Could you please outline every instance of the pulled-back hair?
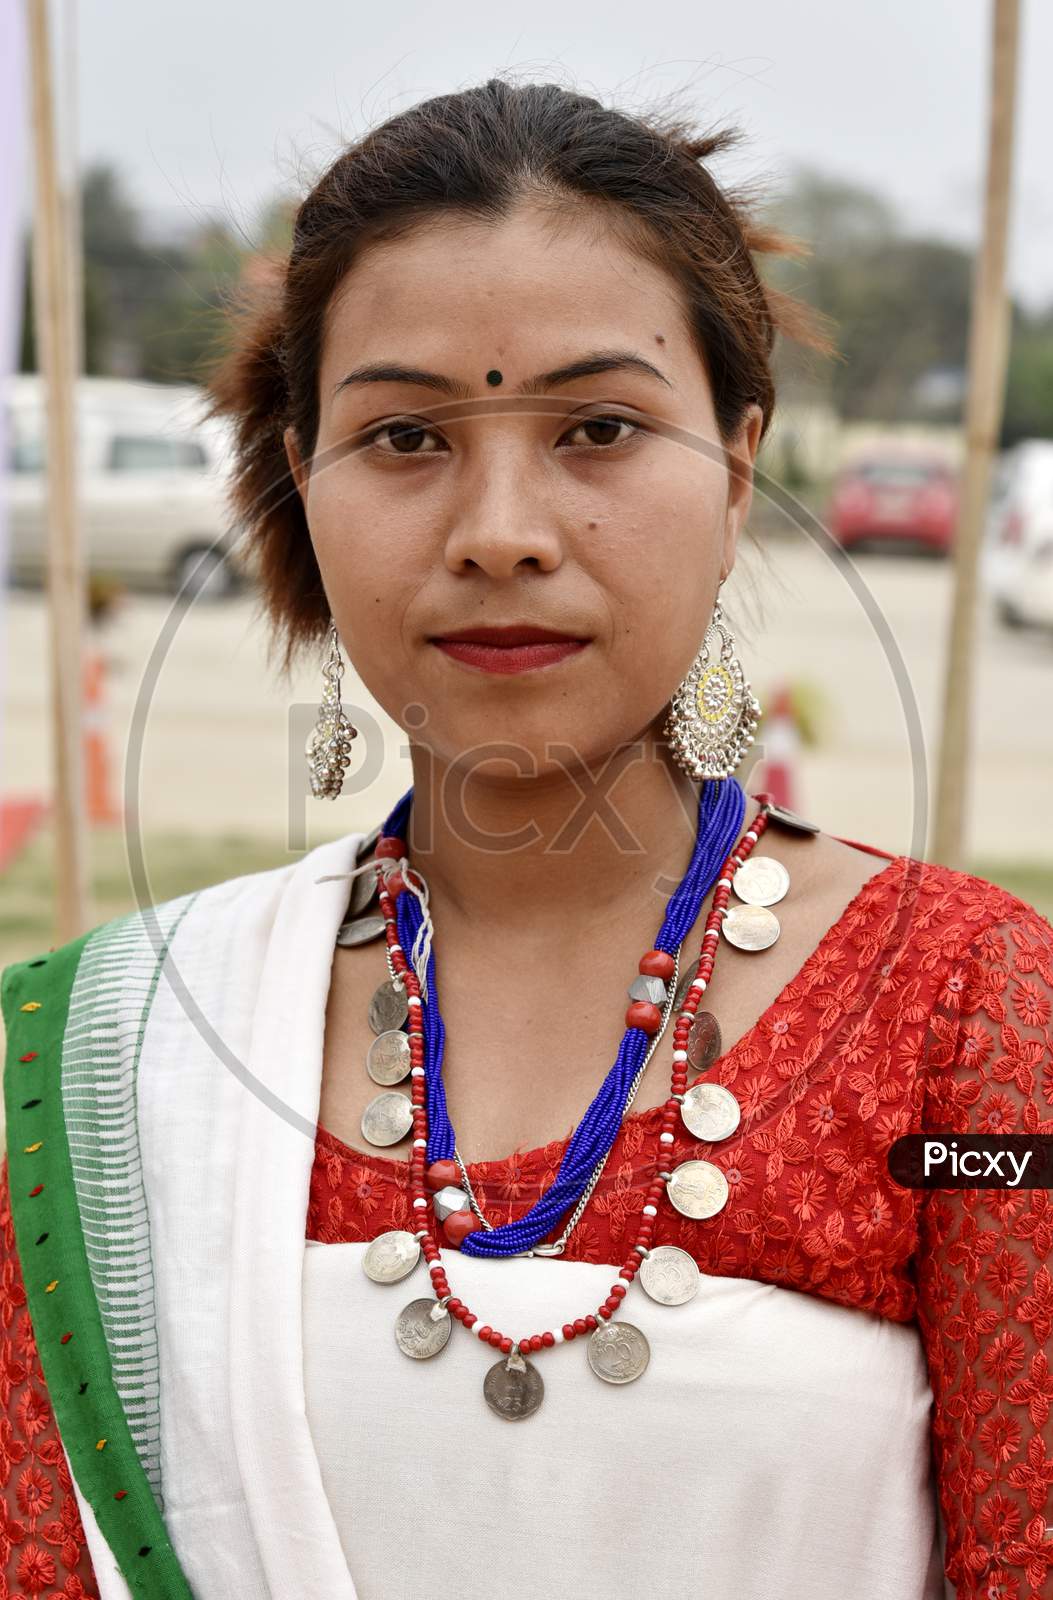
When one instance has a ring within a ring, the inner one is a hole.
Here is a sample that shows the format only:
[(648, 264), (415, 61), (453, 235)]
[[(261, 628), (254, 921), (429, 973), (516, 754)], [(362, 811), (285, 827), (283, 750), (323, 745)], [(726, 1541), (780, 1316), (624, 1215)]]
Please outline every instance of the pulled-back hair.
[(770, 361), (777, 331), (823, 352), (831, 347), (821, 318), (801, 303), (759, 279), (755, 254), (804, 254), (804, 245), (756, 222), (746, 192), (721, 189), (703, 164), (742, 138), (734, 128), (700, 132), (674, 113), (644, 118), (608, 108), (595, 99), (551, 83), (515, 85), (496, 77), (477, 87), (431, 98), (387, 120), (337, 156), (298, 207), (288, 257), (240, 285), (231, 304), (228, 349), (208, 382), (211, 413), (231, 419), (234, 441), (233, 510), (244, 531), (275, 641), (282, 641), (285, 673), (300, 648), (323, 638), (330, 612), (282, 439), (291, 425), (303, 460), (314, 453), (319, 425), (319, 373), (327, 308), (344, 275), (369, 245), (398, 238), (425, 222), (454, 215), (496, 222), (532, 195), (552, 206), (594, 204), (629, 246), (676, 280), (698, 352), (708, 374), (721, 439), (733, 437), (751, 402), (761, 406), (766, 433), (776, 403)]

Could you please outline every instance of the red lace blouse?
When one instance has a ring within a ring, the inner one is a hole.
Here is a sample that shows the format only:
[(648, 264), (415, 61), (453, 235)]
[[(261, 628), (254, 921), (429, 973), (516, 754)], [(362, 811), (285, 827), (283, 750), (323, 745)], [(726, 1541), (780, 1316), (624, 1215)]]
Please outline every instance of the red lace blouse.
[[(753, 1277), (918, 1326), (933, 1390), (932, 1444), (947, 1543), (946, 1570), (961, 1600), (1050, 1600), (1053, 1592), (1053, 1377), (1051, 1369), (1053, 1203), (1048, 1190), (902, 1190), (888, 1175), (885, 1157), (892, 1142), (908, 1130), (1053, 1133), (1053, 926), (1016, 896), (973, 876), (900, 856), (864, 885), (784, 990), (708, 1074), (733, 1088), (744, 1113), (736, 1136), (704, 1149), (683, 1129), (670, 1155), (674, 1162), (701, 1153), (724, 1169), (732, 1195), (722, 1211), (702, 1225), (662, 1206), (655, 1242), (680, 1244), (707, 1274)], [(98, 1595), (67, 1463), (48, 1401), (14, 1246), (5, 1158), (0, 1190), (0, 1596), (84, 1597)], [(388, 1228), (412, 1226), (407, 1162), (352, 1149), (318, 1127), (306, 1235), (322, 1242), (367, 1241)], [(649, 1181), (661, 1106), (627, 1115), (585, 1214), (570, 1236), (564, 1258), (616, 1264), (625, 1259)], [(502, 1223), (527, 1209), (551, 1180), (567, 1145), (565, 1138), (502, 1160), (472, 1163), (471, 1180), (489, 1218)]]

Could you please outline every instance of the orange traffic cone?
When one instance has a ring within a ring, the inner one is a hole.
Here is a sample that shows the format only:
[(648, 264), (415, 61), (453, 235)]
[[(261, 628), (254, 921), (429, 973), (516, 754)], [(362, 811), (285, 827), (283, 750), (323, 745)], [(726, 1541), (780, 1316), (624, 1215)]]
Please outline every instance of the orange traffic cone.
[(773, 692), (763, 731), (763, 787), (775, 803), (791, 810), (797, 810), (797, 784), (796, 779), (797, 759), (800, 742), (789, 687), (785, 684), (778, 684)]
[(121, 823), (122, 813), (112, 798), (109, 741), (107, 732), (108, 714), (105, 702), (106, 659), (102, 651), (89, 642), (85, 650), (83, 689), (83, 738), (87, 816), (90, 824), (112, 825)]

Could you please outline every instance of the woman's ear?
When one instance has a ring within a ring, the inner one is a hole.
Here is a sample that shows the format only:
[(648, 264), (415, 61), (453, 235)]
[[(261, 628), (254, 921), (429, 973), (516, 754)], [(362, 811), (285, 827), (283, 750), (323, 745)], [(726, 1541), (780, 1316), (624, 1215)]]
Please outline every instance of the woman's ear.
[(729, 472), (728, 498), (725, 521), (721, 571), (725, 578), (729, 575), (734, 565), (738, 540), (747, 520), (752, 502), (754, 467), (763, 425), (763, 412), (760, 406), (754, 403), (749, 406), (737, 432), (724, 448)]

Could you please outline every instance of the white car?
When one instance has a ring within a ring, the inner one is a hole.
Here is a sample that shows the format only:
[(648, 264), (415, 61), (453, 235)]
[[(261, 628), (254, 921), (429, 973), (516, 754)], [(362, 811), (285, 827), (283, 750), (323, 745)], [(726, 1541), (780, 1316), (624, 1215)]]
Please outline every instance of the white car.
[(1011, 627), (1036, 626), (1053, 628), (1053, 440), (1023, 440), (1004, 454), (996, 465), (983, 554), (983, 578), (1001, 619)]
[[(225, 496), (229, 458), (225, 426), (203, 420), (203, 391), (190, 387), (87, 377), (78, 379), (75, 392), (79, 498), (87, 569), (134, 584), (162, 585), (189, 598), (201, 593), (213, 599), (238, 587), (244, 573)], [(38, 374), (17, 374), (3, 386), (8, 460), (3, 486), (6, 499), (10, 574), (17, 580), (40, 581), (46, 572), (46, 437), (43, 382)]]

